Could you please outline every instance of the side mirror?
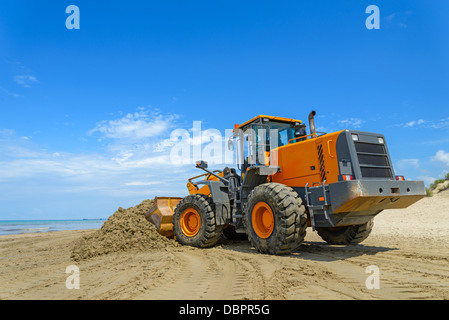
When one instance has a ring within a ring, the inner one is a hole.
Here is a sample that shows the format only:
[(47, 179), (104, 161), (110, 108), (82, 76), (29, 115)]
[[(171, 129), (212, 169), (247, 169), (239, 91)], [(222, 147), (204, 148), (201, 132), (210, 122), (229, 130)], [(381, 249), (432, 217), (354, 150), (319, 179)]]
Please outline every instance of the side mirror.
[(197, 168), (206, 169), (208, 168), (208, 165), (206, 161), (201, 160), (196, 162), (196, 166)]
[(294, 137), (297, 138), (303, 136), (305, 136), (307, 134), (305, 125), (298, 125), (300, 126), (295, 126), (294, 129)]

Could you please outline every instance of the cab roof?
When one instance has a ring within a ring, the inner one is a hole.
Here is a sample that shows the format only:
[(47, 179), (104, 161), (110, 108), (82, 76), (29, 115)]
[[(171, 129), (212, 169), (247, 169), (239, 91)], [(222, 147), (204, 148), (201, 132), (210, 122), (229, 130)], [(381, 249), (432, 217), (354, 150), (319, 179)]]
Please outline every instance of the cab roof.
[(267, 119), (280, 122), (291, 123), (300, 123), (301, 125), (302, 121), (300, 120), (292, 119), (290, 118), (278, 117), (263, 115), (258, 115), (252, 119), (243, 123), (243, 124), (236, 124), (235, 123), (234, 130), (243, 128), (244, 127), (256, 121), (261, 118)]

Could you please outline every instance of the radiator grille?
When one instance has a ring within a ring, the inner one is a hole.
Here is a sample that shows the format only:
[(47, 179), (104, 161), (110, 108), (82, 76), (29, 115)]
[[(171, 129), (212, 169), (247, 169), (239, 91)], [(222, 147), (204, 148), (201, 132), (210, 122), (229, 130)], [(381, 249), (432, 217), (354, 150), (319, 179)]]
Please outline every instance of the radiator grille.
[(388, 178), (392, 178), (392, 172), (390, 164), (386, 150), (384, 145), (380, 144), (376, 144), (360, 142), (355, 142), (355, 146), (360, 167), (362, 176), (363, 177)]

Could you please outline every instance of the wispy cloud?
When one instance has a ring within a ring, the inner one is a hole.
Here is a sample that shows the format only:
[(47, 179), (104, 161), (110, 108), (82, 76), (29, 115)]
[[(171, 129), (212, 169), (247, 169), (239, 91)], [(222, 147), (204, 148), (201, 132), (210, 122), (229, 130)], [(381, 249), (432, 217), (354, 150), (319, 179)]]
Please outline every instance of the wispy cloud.
[(0, 92), (3, 92), (5, 95), (16, 98), (19, 97), (20, 97), (20, 95), (14, 92), (12, 92), (2, 87), (0, 87)]
[(447, 152), (443, 150), (439, 150), (432, 159), (434, 161), (440, 162), (444, 164), (448, 169), (449, 167), (449, 152)]
[[(432, 183), (437, 179), (443, 177), (449, 170), (449, 152), (442, 150), (438, 150), (435, 155), (428, 158), (420, 159), (415, 158), (411, 159), (403, 159), (396, 161), (394, 166), (397, 174), (404, 175), (408, 179), (414, 179), (422, 181), (428, 186)], [(433, 171), (432, 175), (429, 170)]]
[(415, 120), (408, 122), (403, 125), (405, 127), (403, 128), (412, 127), (416, 125), (420, 125), (426, 122), (424, 121), (426, 120), (420, 119), (415, 121)]
[(163, 115), (156, 112), (151, 113), (144, 108), (140, 108), (138, 112), (130, 113), (119, 119), (113, 120), (104, 120), (98, 123), (95, 128), (89, 131), (88, 134), (91, 135), (98, 133), (100, 136), (100, 140), (106, 139), (125, 140), (135, 140), (133, 141), (141, 140), (158, 136), (164, 133), (173, 126), (173, 121), (178, 117), (175, 115)]
[(445, 118), (443, 118), (438, 120), (431, 123), (430, 122), (430, 127), (433, 128), (437, 129), (444, 128), (449, 128), (449, 117)]
[(437, 179), (431, 176), (424, 175), (420, 175), (416, 178), (420, 181), (424, 181), (425, 185), (429, 186), (431, 184)]
[(395, 173), (399, 175), (403, 175), (408, 180), (410, 179), (415, 180), (424, 181), (426, 185), (430, 185), (435, 179), (429, 175), (429, 171), (427, 170), (429, 167), (429, 159), (422, 160), (415, 158), (409, 159), (402, 159), (395, 161), (394, 165)]
[(414, 120), (407, 122), (399, 124), (399, 126), (404, 128), (421, 127), (425, 128), (438, 129), (449, 128), (449, 117), (445, 118), (443, 118), (436, 120), (426, 120), (422, 119)]
[(343, 126), (349, 128), (360, 128), (362, 124), (364, 121), (360, 119), (356, 118), (348, 118), (350, 119), (339, 120), (337, 121), (340, 126)]
[(37, 83), (38, 81), (36, 77), (31, 75), (18, 75), (13, 78), (15, 82), (23, 87), (27, 87), (25, 88), (31, 87), (31, 84)]
[(398, 169), (410, 168), (417, 169), (421, 166), (420, 165), (419, 159), (402, 159), (398, 161), (397, 164)]
[(387, 26), (396, 26), (400, 28), (407, 28), (408, 26), (408, 17), (412, 15), (413, 11), (408, 10), (404, 12), (399, 12), (390, 14), (386, 16), (385, 16), (384, 20), (385, 20)]
[(385, 17), (385, 20), (389, 21), (387, 22), (392, 22), (396, 16), (396, 13), (392, 13), (394, 14), (391, 14)]

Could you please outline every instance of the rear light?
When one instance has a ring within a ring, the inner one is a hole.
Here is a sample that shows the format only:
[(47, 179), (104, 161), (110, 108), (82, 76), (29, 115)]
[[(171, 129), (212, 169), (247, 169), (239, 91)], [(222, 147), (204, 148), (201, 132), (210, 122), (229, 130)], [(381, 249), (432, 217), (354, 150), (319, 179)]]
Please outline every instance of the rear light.
[(344, 175), (342, 176), (344, 181), (354, 180), (354, 177), (351, 175)]
[(396, 180), (399, 181), (404, 181), (405, 180), (404, 176), (396, 176)]

